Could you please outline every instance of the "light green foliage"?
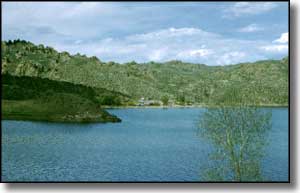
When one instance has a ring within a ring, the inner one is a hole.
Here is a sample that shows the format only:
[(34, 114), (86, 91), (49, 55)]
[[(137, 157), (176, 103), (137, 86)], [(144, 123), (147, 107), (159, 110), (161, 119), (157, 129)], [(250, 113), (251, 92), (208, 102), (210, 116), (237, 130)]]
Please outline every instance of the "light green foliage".
[(204, 176), (202, 176), (204, 180), (221, 181), (258, 181), (262, 179), (260, 168), (260, 162), (263, 155), (264, 149), (266, 142), (266, 133), (271, 127), (271, 111), (259, 109), (254, 107), (242, 106), (234, 106), (230, 107), (221, 107), (209, 109), (202, 115), (199, 126), (199, 135), (213, 144), (215, 150), (211, 153), (208, 165)]
[(29, 42), (21, 41), (15, 41), (13, 42), (2, 42), (2, 73), (8, 73), (14, 75), (36, 76), (55, 80), (66, 81), (78, 84), (101, 88), (122, 93), (131, 97), (133, 99), (127, 103), (135, 102), (142, 97), (146, 96), (154, 100), (161, 100), (163, 96), (168, 96), (170, 101), (180, 104), (195, 104), (214, 105), (223, 104), (227, 101), (233, 101), (237, 104), (239, 100), (247, 99), (249, 104), (266, 105), (288, 105), (288, 59), (276, 60), (270, 60), (226, 66), (207, 66), (203, 64), (194, 64), (177, 61), (173, 61), (162, 63), (158, 63), (152, 62), (140, 64), (133, 61), (125, 64), (120, 64), (113, 62), (103, 63), (95, 57), (88, 57), (78, 54), (73, 56), (65, 52), (60, 53), (49, 47), (41, 46), (37, 46)]

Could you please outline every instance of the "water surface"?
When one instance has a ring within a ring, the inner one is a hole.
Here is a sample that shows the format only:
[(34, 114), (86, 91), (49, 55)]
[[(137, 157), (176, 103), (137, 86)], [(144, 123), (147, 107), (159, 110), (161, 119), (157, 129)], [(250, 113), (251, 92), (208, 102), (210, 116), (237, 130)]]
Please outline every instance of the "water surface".
[[(204, 109), (198, 108), (171, 108), (169, 109), (115, 109), (109, 111), (122, 119), (122, 123), (90, 124), (65, 124), (22, 121), (2, 121), (2, 180), (7, 181), (201, 181), (201, 168), (208, 161), (207, 157), (212, 148), (208, 143), (197, 136), (197, 123)], [(272, 128), (268, 136), (269, 144), (266, 148), (266, 155), (263, 161), (262, 168), (265, 179), (276, 181), (288, 181), (288, 108), (273, 108), (272, 113)]]

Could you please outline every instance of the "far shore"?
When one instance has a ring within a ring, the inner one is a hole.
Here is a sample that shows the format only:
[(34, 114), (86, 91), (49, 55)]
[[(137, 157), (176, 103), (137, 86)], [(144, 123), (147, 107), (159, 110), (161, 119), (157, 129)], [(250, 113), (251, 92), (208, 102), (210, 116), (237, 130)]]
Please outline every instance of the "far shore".
[[(163, 106), (149, 106), (146, 105), (142, 106), (102, 106), (102, 108), (107, 109), (125, 109), (140, 108), (142, 109), (145, 108), (164, 109), (169, 108), (210, 108), (219, 107), (216, 105), (181, 105)], [(290, 105), (286, 105), (270, 104), (262, 104), (254, 107), (267, 108), (288, 108), (289, 106)]]

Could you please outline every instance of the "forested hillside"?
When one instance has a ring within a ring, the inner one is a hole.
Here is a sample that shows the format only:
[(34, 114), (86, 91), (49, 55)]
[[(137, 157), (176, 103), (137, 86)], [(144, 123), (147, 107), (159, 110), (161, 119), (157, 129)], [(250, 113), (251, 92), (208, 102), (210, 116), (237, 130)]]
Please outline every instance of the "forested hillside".
[(110, 114), (101, 108), (97, 98), (97, 93), (93, 88), (66, 82), (55, 81), (47, 79), (43, 79), (38, 77), (18, 77), (7, 74), (2, 74), (2, 117), (3, 119), (48, 121), (65, 122), (119, 122), (120, 120), (115, 116)]
[[(194, 104), (203, 105), (216, 105), (222, 103), (238, 103), (240, 102), (259, 105), (288, 105), (288, 57), (279, 60), (269, 60), (225, 66), (209, 66), (202, 64), (196, 64), (186, 63), (179, 61), (173, 61), (162, 63), (158, 63), (152, 62), (140, 64), (133, 62), (124, 64), (120, 64), (113, 62), (103, 62), (95, 57), (88, 57), (79, 54), (71, 55), (66, 52), (58, 52), (52, 48), (39, 45), (38, 46), (26, 41), (15, 40), (15, 41), (2, 42), (2, 74), (5, 73), (18, 76), (31, 76), (69, 82), (93, 87), (102, 88), (120, 93), (131, 98), (129, 103), (136, 104), (139, 99), (143, 97), (149, 100), (167, 101), (166, 103), (173, 104), (190, 105)], [(121, 100), (117, 99), (117, 103)]]

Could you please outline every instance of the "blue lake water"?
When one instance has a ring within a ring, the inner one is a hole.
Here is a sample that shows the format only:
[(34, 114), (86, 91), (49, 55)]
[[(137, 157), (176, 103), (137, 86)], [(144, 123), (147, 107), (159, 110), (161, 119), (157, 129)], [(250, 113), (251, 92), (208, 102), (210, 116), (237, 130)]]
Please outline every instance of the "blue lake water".
[[(171, 108), (169, 109), (115, 109), (109, 111), (122, 119), (122, 123), (90, 124), (69, 124), (20, 121), (2, 121), (2, 180), (7, 181), (201, 181), (201, 169), (208, 161), (208, 155), (212, 147), (205, 141), (197, 136), (197, 123), (204, 109), (198, 108)], [(275, 181), (288, 181), (288, 108), (272, 108), (272, 128), (268, 134), (269, 143), (266, 149), (266, 154), (262, 162), (262, 168), (265, 179)]]

